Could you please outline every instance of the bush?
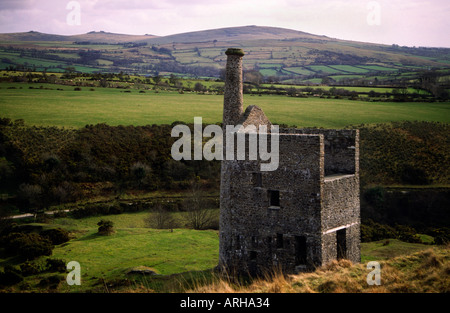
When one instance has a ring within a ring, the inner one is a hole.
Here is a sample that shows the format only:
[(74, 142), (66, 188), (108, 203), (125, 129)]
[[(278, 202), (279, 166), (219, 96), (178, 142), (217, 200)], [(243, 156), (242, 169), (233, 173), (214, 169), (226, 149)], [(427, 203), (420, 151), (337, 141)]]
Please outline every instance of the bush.
[(394, 239), (398, 239), (405, 242), (416, 243), (422, 243), (422, 241), (418, 235), (416, 230), (410, 226), (404, 225), (395, 225), (395, 227), (383, 224), (377, 223), (369, 219), (361, 224), (361, 241), (364, 242), (376, 241), (393, 238)]
[(45, 270), (42, 265), (35, 262), (26, 261), (20, 265), (20, 269), (22, 273), (23, 276), (27, 276), (39, 274)]
[(21, 233), (11, 233), (8, 235), (3, 237), (2, 242), (7, 252), (11, 253), (16, 254), (27, 259), (34, 259), (40, 256), (46, 255), (48, 256), (52, 254), (53, 246), (50, 241), (46, 238), (34, 233), (27, 234)]
[(54, 229), (49, 229), (41, 232), (40, 235), (48, 239), (52, 242), (53, 245), (58, 245), (66, 242), (70, 240), (69, 233), (69, 232), (61, 228), (56, 228)]
[(414, 166), (407, 164), (401, 168), (400, 173), (400, 177), (403, 183), (415, 185), (425, 185), (430, 183), (429, 178), (428, 180), (427, 175), (423, 169), (414, 167)]
[(48, 260), (47, 258), (47, 267), (48, 271), (53, 272), (59, 272), (64, 273), (66, 270), (66, 264), (64, 260), (60, 259), (53, 259), (49, 258)]
[(14, 285), (23, 281), (23, 277), (20, 272), (20, 270), (18, 270), (11, 266), (6, 266), (3, 272), (0, 272), (0, 285), (5, 286), (10, 286)]
[(109, 206), (108, 209), (108, 214), (112, 214), (112, 215), (116, 214), (120, 214), (123, 213), (123, 209), (120, 204), (121, 203), (115, 202)]
[(397, 238), (397, 234), (394, 228), (388, 225), (384, 225), (379, 223), (374, 222), (369, 219), (369, 220), (361, 224), (361, 241), (364, 242), (376, 241), (384, 239)]
[(385, 196), (386, 192), (384, 188), (379, 186), (376, 187), (370, 188), (364, 191), (363, 194), (364, 199), (370, 204), (374, 206), (376, 208), (382, 208), (385, 202)]
[(56, 289), (59, 285), (63, 278), (61, 275), (56, 274), (42, 279), (39, 283), (38, 285), (41, 287), (46, 287), (54, 289)]
[(109, 235), (113, 233), (114, 232), (113, 227), (113, 222), (109, 220), (103, 220), (103, 219), (96, 224), (100, 227), (98, 227), (98, 233), (102, 235)]
[(450, 228), (446, 227), (441, 227), (443, 228), (434, 228), (428, 231), (428, 234), (434, 237), (434, 244), (439, 245), (444, 245), (450, 243)]
[(40, 239), (34, 239), (28, 240), (20, 247), (19, 254), (23, 257), (27, 259), (34, 259), (40, 256), (48, 256), (52, 254), (53, 246), (50, 241), (37, 235), (36, 237), (40, 237)]
[(396, 225), (397, 237), (400, 240), (405, 242), (416, 243), (422, 243), (422, 241), (420, 238), (417, 234), (415, 229), (409, 226), (403, 225)]

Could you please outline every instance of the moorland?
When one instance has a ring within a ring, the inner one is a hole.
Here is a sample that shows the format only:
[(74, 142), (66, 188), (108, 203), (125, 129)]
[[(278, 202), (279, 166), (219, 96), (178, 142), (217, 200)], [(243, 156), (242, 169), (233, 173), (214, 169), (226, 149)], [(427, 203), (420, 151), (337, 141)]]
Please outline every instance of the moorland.
[[(72, 37), (36, 33), (0, 34), (1, 71), (0, 76), (0, 173), (1, 217), (0, 279), (2, 291), (27, 292), (135, 292), (211, 291), (321, 292), (448, 292), (449, 204), (449, 100), (448, 49), (400, 47), (351, 42), (282, 29), (244, 27), (162, 37), (148, 35), (137, 37), (98, 32)], [(355, 128), (360, 130), (362, 246), (362, 264), (336, 263), (312, 273), (293, 277), (276, 276), (271, 279), (237, 282), (218, 277), (213, 270), (218, 260), (218, 208), (220, 165), (218, 161), (174, 161), (169, 154), (174, 139), (169, 135), (174, 124), (184, 123), (191, 127), (195, 116), (202, 116), (204, 124), (221, 123), (223, 99), (223, 51), (229, 46), (238, 44), (246, 49), (244, 103), (259, 105), (275, 124), (292, 127)], [(365, 262), (379, 260), (386, 269), (382, 286), (366, 286)], [(75, 260), (82, 265), (82, 286), (70, 286), (65, 283), (66, 263)], [(29, 214), (22, 218), (10, 218), (21, 214)]]

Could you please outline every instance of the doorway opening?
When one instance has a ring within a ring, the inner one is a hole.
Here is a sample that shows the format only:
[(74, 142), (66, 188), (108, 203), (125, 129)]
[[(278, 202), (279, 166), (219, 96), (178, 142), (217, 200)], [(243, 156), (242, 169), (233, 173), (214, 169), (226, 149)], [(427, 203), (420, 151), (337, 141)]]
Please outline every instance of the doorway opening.
[(346, 228), (339, 230), (336, 232), (337, 252), (337, 258), (338, 260), (347, 258), (347, 253), (346, 234)]

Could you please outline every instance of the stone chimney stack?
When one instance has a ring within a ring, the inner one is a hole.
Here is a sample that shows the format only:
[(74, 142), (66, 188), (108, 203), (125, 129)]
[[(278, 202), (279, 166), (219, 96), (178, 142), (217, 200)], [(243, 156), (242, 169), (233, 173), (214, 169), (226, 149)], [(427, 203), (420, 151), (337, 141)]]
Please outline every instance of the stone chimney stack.
[(224, 53), (227, 55), (226, 74), (224, 94), (223, 126), (230, 125), (237, 125), (243, 115), (243, 85), (242, 62), (242, 58), (245, 52), (241, 49), (235, 48), (230, 48)]

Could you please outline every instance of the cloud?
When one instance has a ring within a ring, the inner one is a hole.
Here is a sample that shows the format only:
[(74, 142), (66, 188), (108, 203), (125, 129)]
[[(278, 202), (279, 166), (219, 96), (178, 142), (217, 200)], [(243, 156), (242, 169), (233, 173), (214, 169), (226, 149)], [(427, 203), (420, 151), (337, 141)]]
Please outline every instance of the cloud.
[(27, 9), (35, 5), (36, 1), (37, 0), (2, 0), (0, 3), (0, 11), (7, 10), (16, 10)]

